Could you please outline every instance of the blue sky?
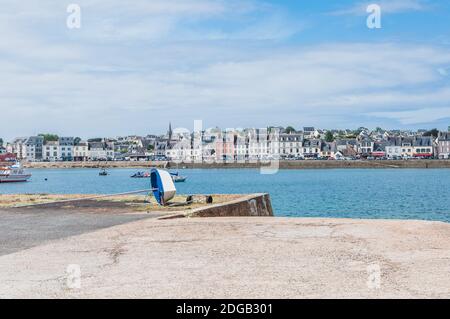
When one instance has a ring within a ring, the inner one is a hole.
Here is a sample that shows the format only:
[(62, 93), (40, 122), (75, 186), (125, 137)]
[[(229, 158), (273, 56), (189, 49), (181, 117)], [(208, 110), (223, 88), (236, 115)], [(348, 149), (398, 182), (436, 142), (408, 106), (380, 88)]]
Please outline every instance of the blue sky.
[[(0, 103), (3, 118), (16, 120), (1, 121), (0, 137), (9, 138), (46, 132), (84, 137), (132, 134), (160, 133), (165, 131), (170, 120), (174, 126), (192, 129), (194, 120), (203, 120), (204, 127), (240, 128), (274, 125), (313, 126), (325, 128), (353, 128), (361, 126), (395, 128), (447, 128), (450, 122), (450, 1), (412, 0), (372, 1), (309, 1), (137, 0), (130, 3), (118, 0), (26, 1), (3, 0), (0, 15)], [(371, 3), (379, 4), (382, 10), (382, 29), (367, 29), (365, 8)], [(81, 6), (81, 29), (66, 28), (67, 6), (72, 2)]]

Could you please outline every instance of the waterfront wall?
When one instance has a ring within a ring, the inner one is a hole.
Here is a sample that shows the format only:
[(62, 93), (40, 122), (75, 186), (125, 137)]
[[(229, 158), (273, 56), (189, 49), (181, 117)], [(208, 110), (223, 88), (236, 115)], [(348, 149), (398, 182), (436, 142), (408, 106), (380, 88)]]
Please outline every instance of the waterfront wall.
[(237, 199), (222, 203), (205, 206), (189, 211), (187, 211), (173, 215), (160, 217), (159, 219), (173, 219), (191, 217), (273, 217), (273, 211), (269, 194), (251, 194), (249, 195), (245, 195)]
[[(306, 160), (302, 161), (279, 161), (279, 169), (325, 169), (348, 168), (440, 168), (450, 168), (450, 160), (387, 160), (381, 161), (377, 160), (367, 161), (338, 161), (316, 160)], [(24, 163), (24, 168), (97, 168), (101, 167), (116, 168), (148, 168), (152, 167), (167, 168), (200, 168), (204, 169), (223, 168), (258, 168), (268, 164), (250, 163), (183, 163), (179, 164), (166, 162), (118, 162), (36, 162)]]

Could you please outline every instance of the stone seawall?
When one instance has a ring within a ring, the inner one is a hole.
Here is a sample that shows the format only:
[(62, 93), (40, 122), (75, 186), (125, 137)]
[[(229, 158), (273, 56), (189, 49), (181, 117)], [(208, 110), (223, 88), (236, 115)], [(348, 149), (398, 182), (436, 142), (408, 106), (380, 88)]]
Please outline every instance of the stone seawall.
[[(450, 160), (400, 160), (396, 161), (390, 160), (378, 161), (380, 160), (364, 161), (337, 161), (315, 160), (306, 160), (302, 161), (280, 161), (273, 166), (282, 169), (318, 169), (357, 168), (377, 168), (381, 169), (386, 168), (450, 168)], [(196, 168), (200, 169), (235, 168), (258, 168), (269, 165), (266, 163), (202, 163), (181, 163), (179, 164), (167, 162), (120, 162), (37, 162), (23, 163), (25, 168), (48, 168), (52, 169), (79, 168), (97, 168), (101, 167), (114, 168), (137, 168), (147, 169), (151, 167), (168, 168)]]
[(173, 215), (160, 217), (159, 219), (169, 219), (191, 217), (273, 217), (273, 211), (269, 194), (251, 194), (249, 195), (244, 195), (236, 199), (221, 203), (205, 206), (188, 211), (181, 212)]

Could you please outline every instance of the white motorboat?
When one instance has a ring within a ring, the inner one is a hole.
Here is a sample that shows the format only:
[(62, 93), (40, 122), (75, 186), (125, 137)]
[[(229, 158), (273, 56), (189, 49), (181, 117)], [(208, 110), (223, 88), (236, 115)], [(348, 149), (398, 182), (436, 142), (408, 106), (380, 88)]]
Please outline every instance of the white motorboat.
[(0, 183), (13, 182), (24, 182), (28, 181), (31, 177), (32, 176), (30, 173), (26, 173), (21, 167), (19, 163), (14, 164), (16, 165), (0, 167)]

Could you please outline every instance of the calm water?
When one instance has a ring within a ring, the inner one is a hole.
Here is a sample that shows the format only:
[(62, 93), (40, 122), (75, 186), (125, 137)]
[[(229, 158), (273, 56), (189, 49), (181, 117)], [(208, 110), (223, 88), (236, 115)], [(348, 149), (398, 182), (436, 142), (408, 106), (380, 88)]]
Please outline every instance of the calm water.
[[(450, 222), (450, 170), (392, 169), (387, 170), (373, 169), (299, 170), (283, 170), (274, 175), (260, 175), (258, 170), (248, 169), (180, 170), (180, 174), (188, 176), (187, 182), (177, 184), (178, 193), (183, 194), (245, 193), (266, 192), (270, 193), (276, 216), (339, 217), (362, 218), (392, 218), (438, 220)], [(111, 169), (108, 177), (98, 177), (98, 169), (81, 169), (55, 170), (30, 170), (33, 175), (31, 182), (14, 184), (0, 184), (0, 193), (67, 193), (104, 194), (124, 192), (148, 188), (150, 179), (133, 179), (129, 177), (136, 169)]]

